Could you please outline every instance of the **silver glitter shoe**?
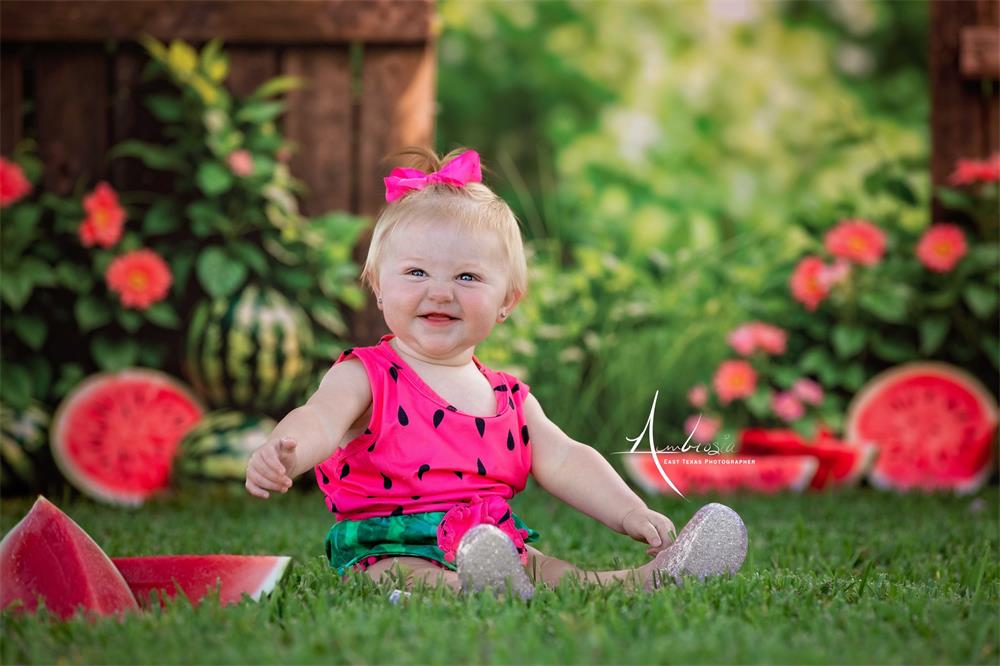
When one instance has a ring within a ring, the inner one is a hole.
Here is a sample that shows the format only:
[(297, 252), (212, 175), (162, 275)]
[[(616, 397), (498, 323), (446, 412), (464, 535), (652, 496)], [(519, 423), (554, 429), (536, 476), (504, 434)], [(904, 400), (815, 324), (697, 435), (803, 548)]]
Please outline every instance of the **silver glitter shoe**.
[(659, 553), (652, 563), (652, 574), (646, 585), (647, 592), (659, 588), (670, 577), (678, 586), (682, 585), (682, 575), (692, 575), (703, 581), (708, 576), (718, 575), (727, 572), (734, 573), (739, 570), (745, 559), (748, 543), (747, 530), (740, 516), (732, 509), (719, 503), (710, 503), (699, 509), (681, 531), (674, 543)]
[(484, 589), (490, 589), (498, 593), (506, 590), (507, 581), (510, 581), (512, 591), (525, 601), (533, 597), (534, 587), (523, 567), (513, 541), (501, 530), (494, 525), (482, 524), (471, 528), (463, 537), (457, 549), (456, 562), (463, 593), (475, 592)]

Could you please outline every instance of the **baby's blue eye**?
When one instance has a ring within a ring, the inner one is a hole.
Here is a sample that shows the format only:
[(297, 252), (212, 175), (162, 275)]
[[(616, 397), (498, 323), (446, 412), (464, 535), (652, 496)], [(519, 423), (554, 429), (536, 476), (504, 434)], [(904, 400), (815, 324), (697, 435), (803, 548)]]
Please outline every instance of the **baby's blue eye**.
[(418, 273), (423, 274), (418, 276), (422, 276), (425, 272), (421, 269), (411, 269), (408, 273), (409, 275), (413, 275)]
[(470, 279), (472, 280), (477, 280), (478, 278), (474, 275), (470, 273), (462, 273), (464, 274), (460, 274), (459, 279), (461, 280), (466, 277), (472, 278)]

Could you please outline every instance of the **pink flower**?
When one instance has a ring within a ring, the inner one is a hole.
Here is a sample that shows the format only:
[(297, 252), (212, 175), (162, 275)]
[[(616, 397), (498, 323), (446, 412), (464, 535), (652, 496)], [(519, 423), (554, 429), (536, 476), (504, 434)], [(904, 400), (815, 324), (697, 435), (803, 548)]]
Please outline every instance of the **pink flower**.
[(148, 248), (127, 253), (113, 260), (106, 271), (105, 278), (109, 289), (117, 293), (123, 306), (145, 310), (152, 304), (161, 300), (166, 296), (172, 281), (172, 277), (169, 267), (159, 255)]
[(721, 424), (721, 420), (704, 415), (701, 415), (699, 422), (699, 415), (691, 415), (684, 421), (684, 434), (693, 433), (692, 438), (699, 443), (706, 443), (712, 440), (719, 431)]
[(858, 219), (842, 221), (827, 233), (825, 239), (825, 247), (834, 256), (865, 265), (873, 265), (879, 262), (885, 250), (885, 235), (883, 231), (869, 221)]
[(733, 400), (751, 395), (755, 391), (757, 376), (752, 367), (748, 362), (740, 360), (730, 360), (722, 362), (713, 377), (713, 386), (723, 405), (727, 404)]
[(437, 545), (444, 553), (445, 560), (454, 563), (457, 549), (462, 538), (469, 529), (480, 524), (491, 524), (496, 526), (511, 538), (520, 556), (523, 565), (527, 565), (528, 554), (523, 541), (528, 535), (527, 530), (519, 529), (515, 526), (510, 507), (505, 500), (498, 496), (493, 495), (485, 498), (476, 497), (468, 504), (457, 504), (447, 511), (439, 524), (437, 534)]
[(253, 158), (249, 151), (244, 149), (240, 149), (232, 152), (227, 158), (227, 163), (231, 171), (236, 175), (240, 177), (245, 177), (251, 175), (254, 170), (254, 163)]
[(703, 406), (707, 403), (708, 395), (708, 391), (704, 384), (698, 384), (690, 389), (687, 395), (689, 401), (692, 406), (699, 408)]
[(828, 290), (840, 282), (847, 278), (850, 273), (851, 265), (847, 260), (839, 259), (830, 265), (824, 265), (821, 270), (819, 276), (820, 281), (825, 285)]
[(83, 204), (87, 216), (77, 231), (84, 247), (90, 247), (96, 244), (106, 248), (114, 245), (122, 236), (125, 219), (125, 212), (119, 203), (117, 195), (113, 188), (106, 182), (100, 182), (93, 192), (84, 197)]
[(934, 272), (947, 272), (952, 270), (958, 262), (967, 252), (967, 246), (964, 233), (957, 225), (946, 223), (939, 223), (931, 226), (920, 239), (916, 248), (916, 255), (923, 265)]
[(1000, 182), (1000, 152), (990, 158), (985, 160), (963, 159), (958, 160), (954, 171), (949, 177), (949, 183), (956, 186), (961, 186), (978, 183)]
[(800, 261), (795, 268), (790, 278), (790, 287), (794, 298), (805, 306), (809, 311), (814, 311), (829, 293), (829, 285), (824, 276), (825, 266), (820, 258), (813, 256), (807, 256)]
[(772, 408), (777, 416), (786, 422), (793, 422), (801, 418), (804, 414), (804, 408), (799, 398), (790, 392), (776, 392), (772, 397)]
[(814, 381), (806, 378), (800, 378), (794, 382), (791, 391), (792, 394), (802, 401), (811, 405), (819, 405), (823, 402), (824, 394), (822, 387)]
[(0, 157), (0, 207), (5, 208), (27, 195), (31, 191), (32, 186), (25, 176), (20, 166), (16, 163)]
[(727, 339), (731, 346), (742, 356), (748, 356), (759, 349), (768, 354), (777, 355), (784, 353), (787, 337), (787, 333), (780, 328), (758, 321), (754, 321), (740, 326), (733, 330)]

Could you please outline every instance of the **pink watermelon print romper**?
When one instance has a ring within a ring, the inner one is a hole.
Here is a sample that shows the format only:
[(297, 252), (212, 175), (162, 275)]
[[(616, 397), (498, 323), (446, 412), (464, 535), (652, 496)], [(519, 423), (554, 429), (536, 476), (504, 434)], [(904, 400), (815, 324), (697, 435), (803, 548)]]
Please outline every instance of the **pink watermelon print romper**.
[(331, 564), (341, 573), (351, 565), (362, 571), (380, 558), (396, 555), (423, 557), (445, 568), (454, 569), (454, 550), (464, 531), (481, 522), (493, 523), (510, 535), (526, 563), (525, 540), (534, 541), (539, 537), (513, 513), (505, 502), (524, 489), (531, 466), (531, 444), (523, 407), (530, 387), (510, 374), (486, 368), (474, 355), (473, 362), (493, 387), (496, 398), (496, 414), (483, 417), (463, 413), (436, 394), (388, 343), (394, 335), (386, 334), (375, 346), (346, 349), (335, 363), (354, 357), (363, 363), (371, 385), (373, 414), (366, 430), (315, 468), (317, 481), (326, 498), (326, 504), (337, 520), (327, 536), (326, 549)]

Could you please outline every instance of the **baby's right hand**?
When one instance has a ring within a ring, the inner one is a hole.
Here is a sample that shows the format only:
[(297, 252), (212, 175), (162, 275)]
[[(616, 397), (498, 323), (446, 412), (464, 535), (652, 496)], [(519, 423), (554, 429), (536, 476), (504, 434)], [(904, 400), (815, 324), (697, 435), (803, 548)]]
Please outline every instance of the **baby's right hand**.
[(288, 475), (288, 470), (294, 469), (295, 463), (297, 442), (289, 437), (282, 437), (280, 440), (266, 443), (251, 454), (247, 467), (245, 487), (250, 494), (265, 499), (269, 497), (268, 490), (285, 493), (292, 486), (292, 480)]

